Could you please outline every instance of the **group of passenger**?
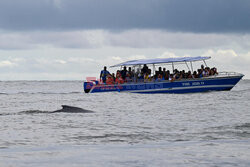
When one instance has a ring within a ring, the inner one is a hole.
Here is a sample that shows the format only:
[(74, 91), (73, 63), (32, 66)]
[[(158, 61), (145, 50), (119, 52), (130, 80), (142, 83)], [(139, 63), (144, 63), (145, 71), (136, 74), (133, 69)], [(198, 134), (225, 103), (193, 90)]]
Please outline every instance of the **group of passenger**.
[(179, 71), (176, 68), (171, 74), (170, 71), (165, 68), (159, 67), (157, 72), (156, 70), (154, 75), (151, 75), (152, 71), (145, 63), (142, 69), (138, 68), (137, 69), (136, 71), (130, 67), (129, 66), (128, 70), (126, 66), (123, 67), (123, 70), (117, 70), (116, 74), (112, 73), (111, 75), (106, 66), (105, 65), (104, 70), (101, 71), (100, 78), (101, 81), (106, 84), (120, 84), (134, 82), (157, 82), (161, 81), (168, 80), (172, 82), (176, 80), (187, 79), (198, 78), (207, 77), (218, 74), (217, 70), (215, 67), (211, 68), (207, 67), (204, 68), (204, 65), (201, 65), (201, 68), (196, 71), (190, 72), (192, 71), (188, 71), (186, 72), (185, 70)]

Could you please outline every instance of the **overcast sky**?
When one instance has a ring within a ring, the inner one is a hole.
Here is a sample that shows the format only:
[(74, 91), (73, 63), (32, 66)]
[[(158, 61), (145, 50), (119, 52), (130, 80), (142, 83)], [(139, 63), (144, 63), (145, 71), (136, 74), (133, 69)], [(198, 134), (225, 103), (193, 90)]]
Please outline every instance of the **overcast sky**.
[(213, 58), (208, 61), (208, 65), (218, 67), (218, 71), (234, 71), (244, 73), (250, 80), (250, 5), (250, 1), (244, 0), (19, 0), (15, 1), (7, 0), (0, 0), (0, 80), (66, 80), (70, 79), (81, 80), (88, 76), (97, 76), (104, 65), (109, 66), (130, 59), (181, 56), (210, 56)]

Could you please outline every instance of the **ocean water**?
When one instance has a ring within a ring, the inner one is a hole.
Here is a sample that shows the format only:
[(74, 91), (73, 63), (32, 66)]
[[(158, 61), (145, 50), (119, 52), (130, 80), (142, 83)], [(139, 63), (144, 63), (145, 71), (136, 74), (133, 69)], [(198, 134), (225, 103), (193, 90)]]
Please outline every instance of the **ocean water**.
[[(7, 167), (17, 166), (26, 167), (58, 167), (80, 167), (84, 166), (89, 167), (104, 166), (113, 167), (178, 166), (250, 166), (250, 80), (242, 80), (230, 91), (187, 94), (158, 94), (146, 95), (142, 94), (118, 93), (84, 94), (81, 81), (0, 81), (0, 166)], [(75, 113), (70, 111), (57, 113), (52, 112), (61, 109), (61, 105), (68, 105), (93, 111), (93, 113)]]

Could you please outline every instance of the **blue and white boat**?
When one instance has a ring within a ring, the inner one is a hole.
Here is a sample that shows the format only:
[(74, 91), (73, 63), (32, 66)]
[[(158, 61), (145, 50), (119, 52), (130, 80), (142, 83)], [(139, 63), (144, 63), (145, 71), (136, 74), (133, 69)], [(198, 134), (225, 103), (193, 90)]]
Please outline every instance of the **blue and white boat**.
[[(233, 72), (221, 72), (210, 76), (198, 78), (192, 78), (176, 80), (172, 81), (166, 80), (161, 81), (141, 82), (132, 82), (121, 84), (110, 84), (112, 85), (105, 84), (101, 84), (96, 80), (88, 81), (84, 82), (83, 86), (86, 93), (114, 92), (121, 92), (144, 93), (193, 93), (197, 92), (218, 91), (222, 91), (231, 90), (240, 80), (244, 75), (239, 73)], [(132, 67), (134, 70), (137, 66), (141, 70), (141, 66), (145, 64), (153, 66), (153, 73), (154, 75), (156, 65), (168, 65), (172, 66), (173, 71), (175, 66), (175, 65), (181, 63), (187, 66), (188, 69), (193, 73), (193, 63), (198, 61), (203, 62), (207, 66), (205, 60), (212, 58), (210, 57), (197, 57), (192, 57), (170, 58), (144, 59), (124, 62), (110, 67)]]

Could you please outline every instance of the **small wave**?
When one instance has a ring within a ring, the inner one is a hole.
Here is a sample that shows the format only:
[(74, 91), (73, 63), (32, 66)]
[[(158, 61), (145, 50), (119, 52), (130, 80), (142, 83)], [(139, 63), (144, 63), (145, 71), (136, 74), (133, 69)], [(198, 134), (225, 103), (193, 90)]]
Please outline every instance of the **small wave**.
[(141, 141), (154, 141), (156, 139), (155, 136), (151, 135), (139, 134), (104, 134), (102, 135), (92, 135), (90, 136), (86, 135), (82, 135), (71, 137), (69, 137), (69, 139), (83, 141), (90, 141), (90, 140), (94, 141), (99, 140), (99, 141), (112, 142), (128, 142), (135, 143)]
[(43, 113), (41, 114), (48, 113), (52, 113), (48, 111), (32, 110), (28, 110), (26, 111), (22, 111), (17, 114), (38, 114)]
[(249, 129), (250, 131), (250, 123), (244, 123), (240, 125), (237, 125), (233, 128), (241, 130), (242, 129)]
[(48, 95), (55, 94), (79, 94), (83, 92), (37, 92), (32, 94), (50, 94)]
[(207, 128), (205, 132), (200, 133), (203, 137), (203, 139), (210, 140), (226, 139), (231, 138), (249, 138), (250, 136), (250, 123), (244, 123), (242, 124), (231, 125), (223, 126), (214, 127), (209, 129), (208, 130)]
[(16, 115), (27, 114), (32, 114), (47, 113), (51, 113), (49, 111), (45, 111), (33, 110), (26, 110), (28, 111), (23, 111), (16, 113), (1, 113), (0, 116), (7, 116), (14, 115), (12, 116)]
[(181, 142), (186, 142), (191, 140), (187, 139), (173, 139), (175, 140), (170, 140), (168, 141)]
[(72, 91), (74, 92), (22, 92), (12, 93), (15, 94), (33, 94), (31, 95), (36, 94), (51, 95), (56, 94), (56, 95), (59, 94), (80, 94), (83, 92), (76, 92)]
[(53, 92), (12, 92), (10, 93), (0, 93), (0, 95), (36, 95), (36, 94), (40, 95), (38, 94), (43, 95), (60, 95), (75, 94), (80, 94), (83, 92), (63, 92), (65, 93), (61, 92), (63, 93)]
[(6, 113), (0, 113), (0, 117), (1, 116), (13, 115), (14, 114)]
[(209, 129), (219, 130), (234, 129), (239, 130), (247, 128), (249, 128), (250, 131), (250, 123), (241, 123), (243, 124), (240, 124), (236, 125), (238, 124), (231, 126), (233, 125), (222, 126), (218, 126), (210, 128)]

